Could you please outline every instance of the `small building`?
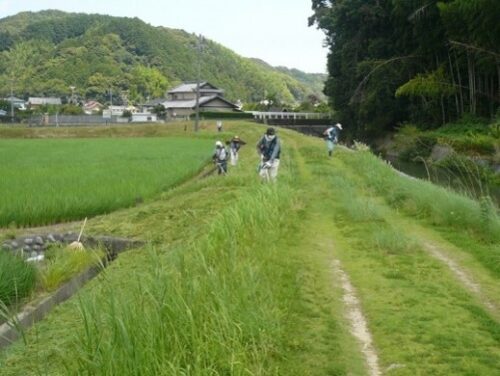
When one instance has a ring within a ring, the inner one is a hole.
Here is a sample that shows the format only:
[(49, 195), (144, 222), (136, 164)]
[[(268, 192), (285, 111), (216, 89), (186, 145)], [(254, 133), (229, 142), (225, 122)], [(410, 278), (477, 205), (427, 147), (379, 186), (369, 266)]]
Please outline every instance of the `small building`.
[(0, 117), (2, 117), (7, 116), (7, 112), (4, 110), (0, 109)]
[[(160, 100), (156, 99), (145, 104), (143, 108), (151, 109), (160, 104), (164, 106), (169, 117), (182, 117), (191, 115), (196, 112), (197, 82), (186, 82), (174, 88), (167, 93), (167, 99)], [(200, 82), (199, 107), (201, 112), (239, 112), (238, 106), (223, 97), (224, 91), (207, 82)]]
[(85, 114), (90, 115), (95, 114), (101, 112), (104, 106), (100, 103), (96, 101), (89, 101), (85, 103), (84, 102), (83, 109)]
[(62, 102), (60, 98), (52, 97), (30, 97), (27, 102), (29, 107), (31, 108), (35, 108), (44, 105), (62, 105)]
[(105, 114), (110, 117), (112, 116), (114, 117), (118, 117), (122, 116), (125, 111), (129, 111), (133, 114), (137, 112), (137, 108), (133, 106), (108, 106), (108, 110), (103, 111), (103, 115)]

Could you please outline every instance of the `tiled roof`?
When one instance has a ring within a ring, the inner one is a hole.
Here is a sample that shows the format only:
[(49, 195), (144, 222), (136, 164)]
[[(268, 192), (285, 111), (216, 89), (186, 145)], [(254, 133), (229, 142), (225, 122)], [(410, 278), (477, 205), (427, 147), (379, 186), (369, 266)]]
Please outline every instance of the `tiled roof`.
[[(169, 94), (178, 93), (192, 92), (196, 91), (197, 86), (197, 82), (188, 82), (180, 85), (174, 88), (168, 92)], [(205, 81), (204, 82), (200, 82), (200, 92), (204, 92), (223, 93), (223, 90), (217, 88), (209, 83)], [(206, 86), (211, 86), (207, 88), (203, 87)]]

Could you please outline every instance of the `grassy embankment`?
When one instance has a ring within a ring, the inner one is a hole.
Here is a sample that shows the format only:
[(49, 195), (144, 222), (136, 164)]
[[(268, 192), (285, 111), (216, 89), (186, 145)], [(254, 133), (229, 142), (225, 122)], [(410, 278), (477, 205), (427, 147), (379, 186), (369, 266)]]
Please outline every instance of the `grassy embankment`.
[[(252, 145), (262, 130), (245, 124), (234, 124), (231, 128), (251, 144), (242, 151), (242, 163), (225, 178), (213, 177), (188, 183), (142, 205), (91, 220), (88, 231), (140, 237), (150, 241), (149, 247), (122, 255), (103, 276), (84, 289), (79, 297), (59, 307), (49, 318), (28, 332), (27, 345), (19, 343), (0, 356), (0, 365), (6, 375), (87, 373), (96, 374), (276, 374), (285, 375), (366, 374), (359, 347), (350, 334), (341, 300), (342, 290), (330, 263), (338, 258), (357, 289), (383, 370), (391, 367), (390, 375), (439, 375), (494, 374), (500, 368), (500, 330), (497, 311), (485, 308), (483, 296), (498, 305), (499, 220), (494, 210), (424, 182), (405, 180), (368, 153), (338, 150), (332, 160), (326, 159), (321, 141), (282, 131), (285, 147), (279, 184), (265, 187), (256, 181)], [(455, 259), (482, 285), (484, 296), (471, 294), (443, 264), (428, 254), (423, 245), (431, 242)]]

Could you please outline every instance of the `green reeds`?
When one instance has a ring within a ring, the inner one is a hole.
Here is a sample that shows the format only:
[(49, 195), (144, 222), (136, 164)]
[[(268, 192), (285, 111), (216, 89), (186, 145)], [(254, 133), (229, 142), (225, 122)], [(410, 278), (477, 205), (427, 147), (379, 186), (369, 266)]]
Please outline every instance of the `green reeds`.
[(36, 283), (36, 271), (33, 265), (26, 263), (22, 257), (0, 249), (0, 302), (6, 306), (19, 301), (29, 295), (34, 288)]

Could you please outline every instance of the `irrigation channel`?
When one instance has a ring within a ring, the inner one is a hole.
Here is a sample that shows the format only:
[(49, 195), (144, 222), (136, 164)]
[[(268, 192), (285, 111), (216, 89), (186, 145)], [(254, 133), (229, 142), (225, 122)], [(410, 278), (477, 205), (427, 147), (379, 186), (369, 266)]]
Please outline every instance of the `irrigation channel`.
[[(145, 243), (141, 241), (107, 236), (89, 237), (82, 238), (82, 243), (87, 246), (94, 247), (98, 245), (104, 248), (106, 253), (100, 265), (94, 265), (71, 279), (60, 287), (53, 293), (39, 301), (31, 302), (26, 305), (19, 313), (13, 314), (9, 321), (0, 320), (0, 350), (9, 346), (22, 336), (24, 331), (43, 319), (54, 308), (70, 298), (76, 293), (88, 282), (100, 274), (111, 262), (117, 258), (120, 253), (143, 246)], [(46, 237), (42, 235), (23, 237), (12, 240), (8, 243), (23, 244), (26, 239), (39, 238)], [(58, 243), (68, 243), (71, 239), (62, 235), (57, 235)]]

